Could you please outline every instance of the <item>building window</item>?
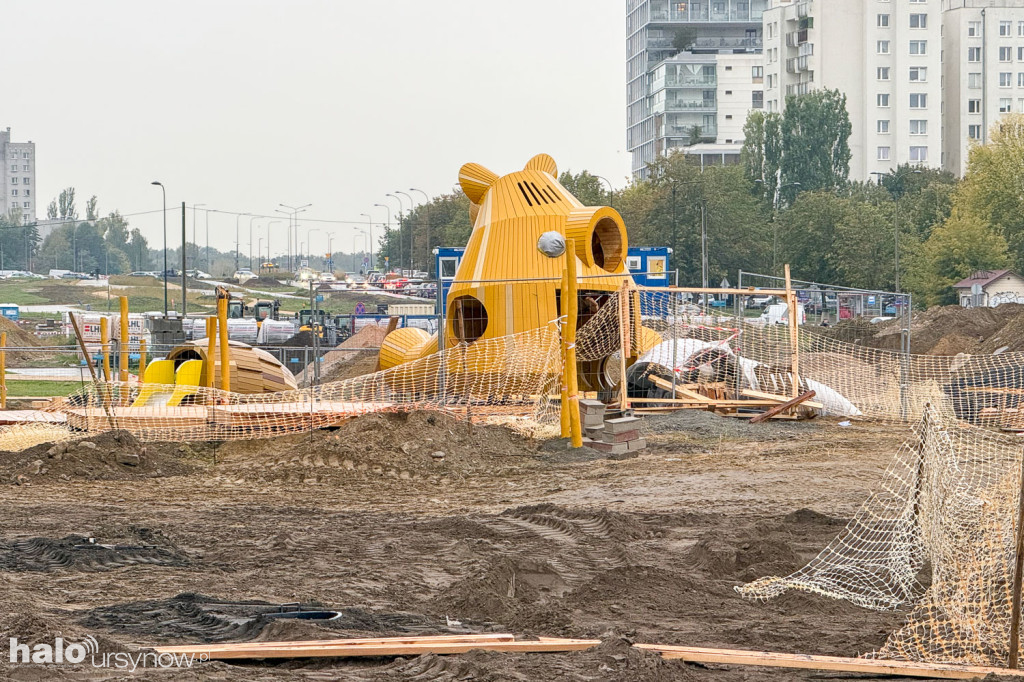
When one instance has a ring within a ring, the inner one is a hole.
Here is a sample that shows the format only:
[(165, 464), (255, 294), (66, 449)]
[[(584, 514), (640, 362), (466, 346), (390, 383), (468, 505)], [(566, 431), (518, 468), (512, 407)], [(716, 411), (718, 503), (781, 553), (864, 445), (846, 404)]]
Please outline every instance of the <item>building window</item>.
[(1012, 73), (1008, 72), (999, 72), (999, 87), (1012, 87)]
[(968, 23), (968, 37), (979, 37), (981, 34), (981, 21), (972, 21)]
[(910, 93), (910, 109), (922, 109), (927, 107), (927, 94), (923, 93)]
[(1024, 47), (1018, 47), (1017, 50), (1017, 61), (1024, 61)]
[(888, 134), (890, 121), (886, 119), (877, 120), (877, 134)]
[(926, 55), (927, 41), (920, 40), (922, 41), (910, 41), (910, 55)]
[(909, 120), (909, 135), (927, 135), (927, 120)]
[(885, 28), (889, 27), (889, 22), (890, 14), (877, 14), (877, 26), (881, 28)]
[(24, 171), (22, 172), (27, 172), (30, 170), (30, 166), (28, 164), (24, 164), (22, 170)]
[(30, 178), (26, 177), (25, 176), (22, 180), (22, 184), (27, 185), (31, 184), (30, 183)]
[(981, 113), (981, 99), (969, 99), (968, 102), (968, 113)]
[(979, 89), (982, 87), (981, 82), (981, 73), (968, 73), (968, 89)]
[(764, 66), (753, 66), (752, 69), (752, 79), (756, 82), (761, 82), (763, 78), (764, 74)]
[(879, 93), (876, 97), (877, 107), (889, 107), (889, 94), (885, 93)]
[(927, 14), (910, 14), (910, 28), (918, 28), (922, 29), (927, 28)]
[(975, 63), (981, 61), (981, 47), (968, 47), (968, 62)]
[(752, 108), (757, 109), (762, 109), (764, 106), (764, 95), (763, 91), (752, 91)]
[(890, 67), (877, 67), (877, 79), (880, 81), (886, 81), (890, 80)]
[(1012, 48), (1007, 46), (999, 47), (999, 62), (1012, 62)]
[(982, 125), (973, 124), (968, 126), (968, 137), (973, 140), (977, 140), (981, 139), (981, 133)]
[(877, 41), (876, 50), (878, 54), (889, 54), (889, 41), (885, 40)]
[(11, 172), (13, 173), (17, 172), (17, 165), (12, 165), (11, 168)]
[(928, 159), (928, 148), (925, 146), (912, 146), (910, 149), (910, 162), (926, 162)]
[(877, 149), (877, 160), (882, 161), (886, 161), (890, 160), (890, 147), (886, 146), (879, 146)]
[(1011, 21), (999, 21), (999, 35), (1002, 37), (1007, 37), (1011, 36)]
[(1012, 108), (1012, 102), (1011, 98), (999, 98), (999, 113), (1007, 113), (1011, 112)]
[(31, 190), (26, 189), (24, 192), (24, 196), (26, 196), (26, 197), (31, 195)]
[(29, 159), (30, 157), (30, 156), (29, 152), (23, 152), (22, 157), (24, 159)]
[(18, 196), (18, 190), (16, 189), (12, 189), (11, 192), (11, 196), (15, 197)]
[(910, 67), (909, 72), (909, 80), (912, 82), (925, 82), (927, 79), (927, 67)]
[(1018, 72), (1017, 77), (1018, 88), (1019, 87), (1024, 87), (1024, 72)]
[(27, 201), (23, 203), (23, 207), (27, 209), (28, 208), (30, 208), (31, 204), (31, 203)]
[(18, 178), (16, 177), (12, 177), (11, 180), (11, 184), (18, 184)]

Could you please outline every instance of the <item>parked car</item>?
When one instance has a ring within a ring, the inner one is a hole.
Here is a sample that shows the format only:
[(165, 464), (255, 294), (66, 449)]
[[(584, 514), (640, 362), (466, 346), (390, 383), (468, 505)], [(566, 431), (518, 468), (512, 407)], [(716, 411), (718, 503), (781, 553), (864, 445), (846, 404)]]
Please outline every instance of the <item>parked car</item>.
[[(784, 303), (768, 305), (758, 320), (762, 324), (789, 324), (789, 318), (788, 305)], [(803, 304), (797, 303), (798, 315), (797, 324), (801, 325), (806, 323), (806, 313)]]
[(210, 279), (211, 275), (210, 274), (197, 269), (187, 269), (186, 274), (190, 277), (196, 279)]

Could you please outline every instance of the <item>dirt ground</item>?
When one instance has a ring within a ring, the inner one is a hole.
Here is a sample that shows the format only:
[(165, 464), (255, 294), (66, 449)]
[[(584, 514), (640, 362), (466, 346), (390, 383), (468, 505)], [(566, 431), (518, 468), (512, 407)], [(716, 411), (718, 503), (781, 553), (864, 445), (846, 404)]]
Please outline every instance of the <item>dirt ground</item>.
[[(475, 632), (511, 632), (521, 636), (594, 637), (605, 643), (590, 651), (560, 654), (483, 653), (391, 659), (325, 659), (201, 664), (196, 670), (147, 670), (146, 677), (171, 680), (714, 680), (813, 679), (822, 673), (687, 665), (630, 649), (631, 642), (654, 642), (853, 656), (877, 648), (905, 614), (879, 613), (809, 594), (791, 594), (766, 604), (744, 601), (733, 587), (763, 575), (788, 573), (808, 561), (836, 534), (866, 496), (905, 434), (896, 427), (824, 421), (758, 425), (689, 411), (644, 421), (650, 448), (631, 459), (611, 460), (589, 450), (568, 451), (563, 441), (530, 441), (503, 427), (468, 425), (439, 414), (373, 415), (348, 422), (339, 429), (258, 442), (141, 444), (120, 433), (76, 445), (0, 455), (0, 630), (27, 643), (94, 636), (105, 653), (158, 644)], [(15, 680), (126, 680), (126, 673), (84, 665), (9, 665), (4, 656), (0, 676)], [(305, 621), (274, 616), (295, 601), (305, 608), (340, 611), (333, 621)]]

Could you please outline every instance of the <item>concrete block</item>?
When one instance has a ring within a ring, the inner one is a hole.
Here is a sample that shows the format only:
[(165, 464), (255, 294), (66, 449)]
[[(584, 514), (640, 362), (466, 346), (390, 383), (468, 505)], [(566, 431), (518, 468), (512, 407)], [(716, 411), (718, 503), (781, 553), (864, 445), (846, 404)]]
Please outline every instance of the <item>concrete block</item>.
[(647, 445), (645, 438), (637, 438), (639, 439), (632, 440), (627, 443), (628, 450), (633, 451), (645, 449)]
[(597, 413), (604, 414), (606, 408), (605, 404), (597, 400), (584, 399), (579, 401), (580, 409), (582, 414)]
[(640, 433), (638, 429), (620, 433), (613, 433), (603, 432), (600, 439), (607, 443), (615, 443), (632, 441), (640, 438)]
[(584, 439), (583, 445), (596, 450), (614, 455), (627, 453), (629, 450), (627, 443), (606, 443), (601, 441), (597, 441), (589, 439)]
[(584, 426), (604, 427), (605, 422), (603, 415), (595, 413), (588, 413), (586, 414), (581, 414), (583, 427)]
[(641, 421), (638, 417), (623, 417), (623, 418), (607, 420), (604, 423), (606, 433), (616, 434), (638, 429)]

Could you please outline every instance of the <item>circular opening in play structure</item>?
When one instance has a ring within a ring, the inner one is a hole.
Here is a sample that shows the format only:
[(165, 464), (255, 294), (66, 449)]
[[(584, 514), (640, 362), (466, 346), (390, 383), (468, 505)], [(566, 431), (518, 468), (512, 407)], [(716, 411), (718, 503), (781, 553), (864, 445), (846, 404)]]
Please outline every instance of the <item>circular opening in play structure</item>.
[(591, 248), (595, 265), (610, 272), (617, 270), (623, 259), (623, 246), (624, 242), (622, 230), (616, 220), (610, 217), (603, 217), (594, 225), (591, 235)]
[(454, 337), (460, 342), (472, 343), (479, 339), (485, 332), (488, 324), (488, 316), (485, 306), (476, 298), (470, 295), (465, 295), (454, 298), (450, 303), (452, 314), (452, 329)]

